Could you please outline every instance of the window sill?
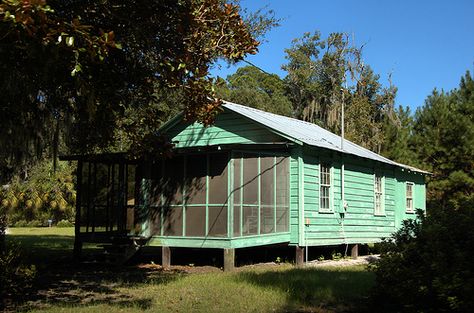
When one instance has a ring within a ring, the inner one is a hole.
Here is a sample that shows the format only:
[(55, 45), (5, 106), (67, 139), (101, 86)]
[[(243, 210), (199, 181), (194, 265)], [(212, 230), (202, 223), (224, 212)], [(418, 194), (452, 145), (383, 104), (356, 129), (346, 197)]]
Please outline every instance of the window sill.
[(409, 214), (413, 214), (416, 212), (413, 210), (406, 210), (405, 212)]
[(374, 213), (374, 216), (385, 217), (387, 216), (386, 213)]
[(318, 212), (318, 213), (327, 214), (333, 214), (334, 212), (334, 210), (321, 210), (321, 208)]

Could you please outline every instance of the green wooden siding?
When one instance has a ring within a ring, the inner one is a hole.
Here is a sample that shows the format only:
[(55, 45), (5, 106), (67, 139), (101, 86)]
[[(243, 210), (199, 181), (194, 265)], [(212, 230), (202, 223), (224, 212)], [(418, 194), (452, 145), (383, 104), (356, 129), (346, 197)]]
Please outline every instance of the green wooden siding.
[[(379, 163), (345, 155), (343, 160), (339, 154), (325, 151), (321, 149), (307, 149), (304, 155), (304, 208), (305, 234), (303, 240), (298, 244), (315, 246), (348, 243), (361, 243), (378, 241), (382, 238), (390, 236), (396, 229), (395, 213), (405, 202), (404, 195), (397, 194), (398, 185), (405, 185), (395, 178), (395, 173), (398, 169), (391, 168)], [(332, 186), (333, 212), (319, 212), (319, 166), (322, 162), (332, 164)], [(384, 215), (374, 215), (374, 172), (384, 177)], [(410, 177), (415, 183), (415, 206), (424, 204), (424, 186), (420, 180), (421, 175), (416, 175), (417, 179)], [(341, 163), (345, 163), (345, 193), (345, 200), (348, 205), (347, 211), (343, 215), (339, 214), (342, 205), (341, 188)], [(411, 214), (407, 213), (402, 218), (409, 218)]]
[(201, 124), (196, 122), (192, 124), (181, 122), (170, 129), (167, 134), (176, 144), (176, 148), (193, 147), (227, 144), (243, 144), (256, 143), (277, 142), (284, 141), (281, 137), (273, 133), (264, 127), (236, 114), (229, 112), (224, 112), (217, 116), (215, 123), (209, 127), (205, 127)]

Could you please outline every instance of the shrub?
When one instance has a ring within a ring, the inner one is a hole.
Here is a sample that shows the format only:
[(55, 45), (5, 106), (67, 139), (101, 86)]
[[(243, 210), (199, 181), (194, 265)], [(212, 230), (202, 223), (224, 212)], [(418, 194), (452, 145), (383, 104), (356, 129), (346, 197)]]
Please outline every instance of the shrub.
[(0, 299), (4, 300), (0, 302), (0, 308), (9, 302), (9, 301), (16, 302), (20, 301), (23, 297), (25, 293), (31, 286), (31, 284), (36, 274), (36, 269), (34, 265), (29, 266), (22, 263), (22, 259), (19, 247), (17, 246), (9, 246), (6, 251), (0, 253)]
[(72, 227), (75, 225), (68, 220), (64, 220), (64, 219), (60, 221), (59, 221), (56, 226), (59, 227)]
[(474, 210), (467, 208), (461, 208), (457, 210), (441, 209), (433, 210), (427, 218), (418, 211), (418, 219), (405, 221), (403, 227), (381, 245), (381, 258), (373, 265), (372, 269), (376, 276), (376, 283), (373, 293), (374, 305), (382, 311), (403, 312), (468, 312), (474, 305), (474, 267), (472, 266), (474, 241)]
[(21, 220), (17, 221), (17, 222), (13, 224), (13, 227), (26, 227), (28, 226), (28, 222), (25, 220)]
[(29, 222), (28, 222), (26, 226), (29, 227), (40, 227), (44, 226), (44, 223), (41, 221), (37, 220), (33, 220)]
[[(41, 222), (42, 226), (49, 219), (59, 220), (74, 218), (76, 194), (73, 173), (74, 167), (65, 162), (59, 162), (57, 170), (53, 170), (52, 165), (50, 161), (45, 160), (33, 166), (29, 171), (28, 179), (24, 180), (19, 177), (14, 177), (10, 183), (4, 188), (0, 189), (0, 208), (6, 210), (10, 223), (14, 225), (21, 220), (32, 221), (36, 220)], [(36, 221), (33, 225), (39, 225)]]

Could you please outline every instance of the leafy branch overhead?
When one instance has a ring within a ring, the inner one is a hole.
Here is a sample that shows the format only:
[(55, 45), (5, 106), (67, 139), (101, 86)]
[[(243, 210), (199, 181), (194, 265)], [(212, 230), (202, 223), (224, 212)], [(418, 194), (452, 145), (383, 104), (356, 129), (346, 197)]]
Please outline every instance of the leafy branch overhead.
[[(233, 63), (243, 59), (246, 55), (256, 53), (259, 43), (254, 37), (274, 22), (258, 25), (258, 17), (251, 15), (252, 22), (248, 22), (234, 2), (217, 0), (181, 0), (177, 1), (147, 0), (125, 1), (0, 0), (0, 91), (2, 95), (0, 111), (1, 135), (3, 144), (1, 169), (13, 170), (28, 160), (41, 159), (48, 149), (72, 152), (90, 152), (109, 148), (123, 122), (124, 115), (131, 110), (148, 112), (146, 118), (133, 121), (132, 130), (148, 129), (152, 131), (166, 118), (159, 114), (169, 109), (160, 108), (164, 94), (179, 93), (181, 101), (173, 107), (185, 110), (186, 119), (197, 119), (206, 124), (212, 123), (221, 103), (214, 99), (214, 82), (209, 73), (210, 66), (220, 58)], [(134, 141), (139, 141), (145, 134), (130, 134)]]
[(95, 35), (92, 31), (92, 27), (81, 23), (80, 18), (76, 17), (71, 20), (66, 20), (56, 15), (54, 10), (48, 5), (45, 0), (5, 0), (0, 3), (0, 37), (3, 42), (7, 42), (14, 45), (16, 49), (28, 50), (31, 43), (41, 44), (45, 46), (52, 45), (57, 45), (59, 49), (70, 52), (73, 57), (73, 68), (70, 74), (74, 75), (81, 70), (80, 61), (81, 57), (86, 58), (103, 60), (108, 54), (110, 48), (120, 48), (120, 45), (114, 41), (114, 35), (113, 31), (107, 32), (101, 31)]

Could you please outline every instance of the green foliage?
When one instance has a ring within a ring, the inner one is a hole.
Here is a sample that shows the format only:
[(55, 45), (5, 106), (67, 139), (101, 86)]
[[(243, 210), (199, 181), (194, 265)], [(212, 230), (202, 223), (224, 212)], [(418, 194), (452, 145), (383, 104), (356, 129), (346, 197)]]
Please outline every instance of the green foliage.
[(389, 159), (405, 164), (416, 166), (420, 166), (417, 155), (414, 150), (412, 137), (413, 135), (413, 128), (414, 120), (409, 107), (398, 106), (400, 107), (393, 112), (392, 119), (386, 119), (384, 125), (384, 134), (385, 138), (382, 147), (381, 153)]
[(285, 83), (275, 74), (269, 74), (265, 73), (253, 66), (246, 66), (238, 69), (236, 73), (227, 77), (226, 81), (218, 85), (217, 95), (226, 100), (237, 103), (242, 104), (272, 113), (288, 116), (292, 115), (292, 104), (285, 94)]
[(291, 47), (285, 50), (287, 62), (282, 67), (288, 74), (282, 80), (276, 74), (268, 74), (253, 66), (246, 66), (238, 69), (236, 73), (227, 77), (226, 81), (217, 83), (217, 94), (224, 99), (278, 114), (290, 116), (317, 124), (335, 133), (341, 133), (341, 110), (343, 102), (345, 107), (345, 138), (379, 153), (384, 142), (384, 125), (394, 121), (393, 105), (396, 89), (392, 84), (387, 88), (382, 87), (379, 75), (375, 74), (370, 67), (363, 62), (361, 49), (350, 44), (347, 34), (339, 33), (331, 33), (326, 39), (322, 39), (319, 32), (314, 33), (306, 33), (300, 38), (294, 40)]
[(376, 285), (373, 291), (375, 304), (383, 311), (402, 312), (468, 312), (474, 306), (474, 300), (471, 296), (474, 292), (474, 271), (472, 266), (474, 239), (474, 210), (471, 206), (459, 208), (456, 212), (449, 208), (432, 210), (426, 218), (420, 210), (417, 220), (405, 220), (402, 228), (381, 245), (382, 250), (381, 257), (372, 268), (376, 275)]
[(36, 274), (36, 270), (35, 266), (30, 266), (23, 264), (19, 247), (15, 245), (9, 245), (7, 250), (4, 252), (0, 252), (0, 300), (0, 310), (8, 301), (18, 302), (24, 299), (25, 293), (31, 286), (31, 284)]
[[(252, 34), (260, 35), (275, 24), (273, 17), (264, 13), (246, 14), (246, 23), (240, 13), (240, 8), (231, 1), (211, 0), (149, 1), (72, 1), (40, 0), (28, 1), (0, 0), (0, 72), (10, 75), (0, 75), (0, 92), (2, 96), (0, 110), (0, 139), (2, 146), (0, 153), (0, 171), (2, 183), (38, 160), (59, 153), (104, 151), (116, 146), (113, 142), (117, 137), (117, 126), (136, 124), (155, 131), (157, 123), (167, 117), (160, 115), (155, 118), (141, 119), (143, 112), (158, 114), (169, 109), (148, 110), (148, 106), (158, 106), (164, 102), (156, 98), (157, 94), (168, 94), (172, 90), (182, 94), (181, 105), (187, 119), (197, 119), (206, 124), (211, 123), (221, 102), (214, 99), (213, 79), (209, 76), (209, 67), (219, 59), (236, 62), (257, 51), (258, 42)], [(144, 136), (139, 127), (128, 127), (129, 131), (137, 130), (138, 134), (130, 134), (126, 140), (140, 140)], [(133, 122), (121, 120), (137, 117)], [(137, 115), (130, 110), (139, 110)]]
[(460, 87), (447, 93), (435, 91), (428, 97), (423, 107), (417, 110), (415, 117), (413, 141), (413, 145), (418, 157), (421, 166), (434, 174), (428, 181), (428, 197), (430, 206), (434, 208), (439, 207), (449, 207), (456, 209), (474, 202), (474, 82), (469, 71), (461, 80)]
[(22, 226), (35, 227), (48, 225), (47, 220), (51, 219), (58, 221), (63, 219), (72, 220), (74, 219), (76, 193), (73, 180), (73, 167), (65, 162), (60, 162), (55, 173), (50, 162), (45, 161), (32, 168), (29, 175), (28, 179), (24, 181), (17, 177), (9, 186), (0, 192), (0, 205), (4, 211), (8, 214), (9, 223), (17, 227)]
[(55, 225), (58, 227), (63, 228), (68, 227), (72, 227), (75, 225), (68, 220), (64, 220), (64, 219), (60, 221)]
[(331, 256), (332, 260), (338, 261), (336, 260), (341, 260), (343, 257), (342, 253), (333, 251), (331, 254)]

